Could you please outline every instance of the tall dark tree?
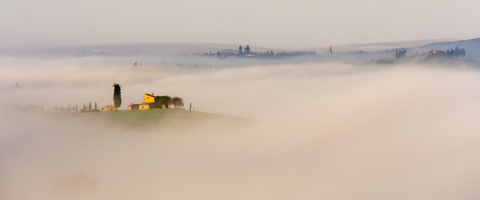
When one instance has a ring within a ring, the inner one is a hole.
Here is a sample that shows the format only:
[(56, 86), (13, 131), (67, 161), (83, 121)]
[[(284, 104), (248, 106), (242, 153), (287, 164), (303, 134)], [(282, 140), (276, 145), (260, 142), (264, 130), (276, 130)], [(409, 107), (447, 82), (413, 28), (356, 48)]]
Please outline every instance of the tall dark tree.
[(121, 99), (121, 89), (119, 84), (114, 83), (113, 88), (114, 86), (114, 92), (113, 97), (115, 110), (116, 108), (118, 111), (118, 109), (121, 105), (122, 100)]

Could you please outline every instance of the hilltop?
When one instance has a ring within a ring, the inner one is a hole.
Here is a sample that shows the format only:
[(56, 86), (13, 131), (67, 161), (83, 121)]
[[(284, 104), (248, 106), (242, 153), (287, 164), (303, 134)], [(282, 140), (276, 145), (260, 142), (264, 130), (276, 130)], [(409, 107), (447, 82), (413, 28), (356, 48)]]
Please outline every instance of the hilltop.
[(28, 116), (35, 118), (41, 118), (41, 120), (48, 120), (55, 124), (70, 123), (80, 124), (81, 126), (98, 128), (99, 127), (126, 129), (136, 129), (140, 130), (151, 129), (159, 130), (172, 129), (178, 129), (185, 130), (203, 127), (211, 128), (243, 126), (252, 122), (251, 120), (239, 117), (202, 112), (192, 112), (182, 109), (151, 109), (149, 110), (135, 110), (137, 111), (122, 110), (106, 112), (43, 112), (39, 111), (29, 112), (19, 112), (17, 116), (21, 118)]
[(442, 50), (451, 49), (456, 47), (460, 47), (465, 49), (467, 53), (465, 57), (467, 59), (472, 60), (478, 62), (480, 62), (480, 38), (473, 38), (475, 39), (464, 40), (452, 41), (440, 42), (430, 43), (419, 47), (419, 49), (426, 51), (428, 50), (435, 49)]
[(475, 39), (462, 40), (454, 41), (450, 41), (440, 42), (430, 43), (422, 46), (420, 47), (427, 48), (448, 47), (455, 46), (461, 46), (465, 48), (480, 48), (480, 38), (473, 38)]

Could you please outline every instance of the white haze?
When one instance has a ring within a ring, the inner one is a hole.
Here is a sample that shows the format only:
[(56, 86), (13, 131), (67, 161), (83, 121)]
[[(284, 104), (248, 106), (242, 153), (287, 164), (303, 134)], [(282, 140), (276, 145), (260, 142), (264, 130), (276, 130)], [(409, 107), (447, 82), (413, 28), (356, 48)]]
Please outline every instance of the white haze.
[[(259, 66), (213, 69), (197, 69), (170, 67), (95, 65), (95, 59), (41, 60), (2, 58), (0, 71), (0, 91), (3, 106), (24, 105), (65, 106), (97, 101), (100, 107), (112, 103), (113, 83), (120, 83), (122, 87), (123, 109), (131, 102), (141, 102), (143, 93), (151, 92), (181, 97), (200, 111), (232, 115), (253, 119), (253, 123), (240, 128), (224, 126), (220, 124), (193, 129), (149, 130), (122, 129), (98, 123), (88, 124), (69, 119), (52, 119), (50, 115), (16, 113), (5, 107), (0, 114), (0, 199), (257, 199), (478, 199), (480, 182), (480, 125), (477, 120), (480, 109), (480, 70), (457, 66), (449, 68), (433, 66), (400, 65), (396, 66), (372, 66), (329, 63)], [(81, 184), (63, 190), (55, 187), (56, 181), (74, 176), (78, 172), (85, 173), (94, 184), (85, 189)]]

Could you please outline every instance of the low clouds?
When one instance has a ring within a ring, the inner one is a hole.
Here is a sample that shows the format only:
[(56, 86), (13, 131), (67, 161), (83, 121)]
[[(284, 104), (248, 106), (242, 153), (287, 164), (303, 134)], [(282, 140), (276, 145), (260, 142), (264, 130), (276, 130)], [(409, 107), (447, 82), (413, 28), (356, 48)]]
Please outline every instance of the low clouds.
[[(27, 64), (23, 68), (4, 66), (0, 69), (1, 98), (4, 106), (33, 104), (56, 105), (97, 101), (101, 105), (112, 104), (113, 82), (122, 84), (123, 109), (130, 102), (140, 102), (143, 92), (180, 96), (201, 111), (239, 116), (252, 119), (252, 123), (239, 126), (217, 123), (192, 129), (171, 128), (167, 130), (143, 129), (120, 129), (106, 123), (87, 124), (74, 118), (60, 119), (53, 114), (24, 114), (3, 110), (0, 114), (0, 169), (0, 194), (7, 199), (195, 199), (473, 199), (478, 199), (479, 159), (480, 126), (476, 125), (477, 115), (480, 111), (479, 74), (477, 69), (428, 67), (411, 65), (388, 66), (362, 66), (333, 63), (317, 63), (293, 65), (272, 65), (214, 69), (193, 69), (145, 66), (136, 69), (131, 66), (109, 66), (79, 65), (79, 61), (72, 60), (59, 64), (52, 64), (46, 69)], [(90, 192), (84, 193), (75, 192), (78, 184), (84, 189), (85, 180), (96, 183), (88, 185)], [(58, 191), (58, 179), (74, 184)], [(16, 82), (20, 82), (20, 88), (13, 87)]]

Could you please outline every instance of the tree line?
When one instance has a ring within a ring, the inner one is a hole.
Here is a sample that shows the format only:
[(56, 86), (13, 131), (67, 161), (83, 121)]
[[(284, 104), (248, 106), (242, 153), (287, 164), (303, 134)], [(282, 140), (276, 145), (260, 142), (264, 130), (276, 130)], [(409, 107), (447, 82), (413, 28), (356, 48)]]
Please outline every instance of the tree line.
[(466, 53), (465, 49), (463, 48), (456, 47), (455, 49), (451, 48), (450, 51), (448, 48), (447, 50), (447, 54), (454, 57), (465, 57)]
[(184, 106), (184, 102), (182, 98), (180, 97), (172, 97), (164, 95), (165, 96), (156, 96), (154, 101), (155, 107), (160, 108), (164, 108), (162, 107), (169, 108), (181, 108)]

